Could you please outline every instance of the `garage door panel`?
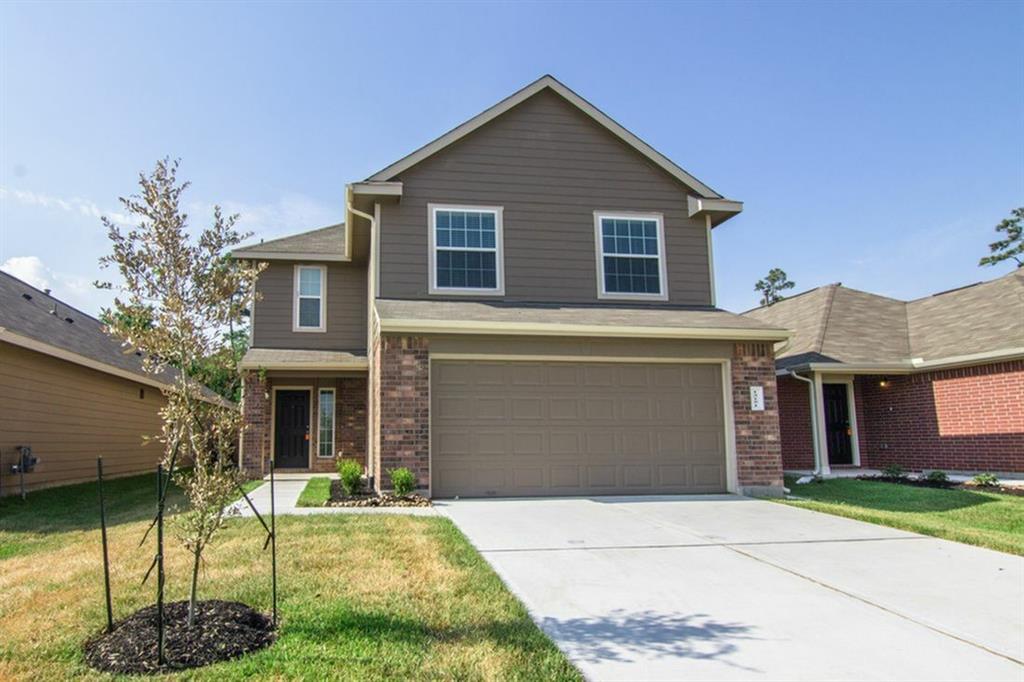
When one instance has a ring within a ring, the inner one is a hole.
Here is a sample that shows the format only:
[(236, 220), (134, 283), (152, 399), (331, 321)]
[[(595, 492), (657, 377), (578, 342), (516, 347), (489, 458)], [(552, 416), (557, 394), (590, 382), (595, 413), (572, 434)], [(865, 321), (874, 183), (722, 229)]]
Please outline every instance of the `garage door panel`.
[(725, 445), (720, 366), (652, 363), (492, 362), (435, 361), (432, 365), (431, 408), (433, 491), (436, 496), (619, 494), (711, 492), (725, 490)]

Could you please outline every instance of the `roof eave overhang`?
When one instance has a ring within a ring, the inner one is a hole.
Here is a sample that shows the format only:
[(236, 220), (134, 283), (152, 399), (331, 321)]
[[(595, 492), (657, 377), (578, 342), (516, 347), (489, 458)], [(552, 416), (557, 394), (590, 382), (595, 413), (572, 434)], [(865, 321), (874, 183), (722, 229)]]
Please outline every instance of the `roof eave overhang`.
[(339, 262), (346, 262), (352, 260), (341, 254), (329, 254), (309, 252), (263, 252), (244, 250), (231, 252), (231, 257), (236, 259), (253, 260), (304, 260)]
[(698, 197), (690, 195), (688, 199), (688, 214), (690, 218), (706, 216), (710, 219), (710, 225), (714, 227), (742, 212), (744, 204), (740, 201), (722, 198), (710, 198)]
[(1005, 349), (927, 360), (920, 358), (894, 363), (805, 363), (795, 366), (777, 370), (776, 374), (781, 376), (796, 372), (812, 372), (824, 374), (908, 374), (1009, 361), (1024, 359), (1024, 347), (1013, 347)]
[(790, 332), (780, 329), (740, 329), (713, 327), (671, 327), (571, 324), (518, 322), (401, 319), (381, 317), (380, 322), (381, 333), (413, 333), (542, 336), (592, 336), (628, 338), (758, 341), (780, 341), (789, 338)]
[(271, 371), (293, 370), (298, 371), (368, 371), (368, 359), (336, 363), (292, 361), (259, 362), (251, 361), (243, 361), (239, 363), (239, 370), (248, 371), (264, 370)]

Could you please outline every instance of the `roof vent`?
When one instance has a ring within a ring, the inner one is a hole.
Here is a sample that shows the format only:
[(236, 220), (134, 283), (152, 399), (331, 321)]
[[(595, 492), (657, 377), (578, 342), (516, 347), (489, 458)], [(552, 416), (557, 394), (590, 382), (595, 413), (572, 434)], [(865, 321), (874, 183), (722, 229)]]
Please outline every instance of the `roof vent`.
[(55, 316), (57, 315), (57, 308), (55, 303), (54, 303), (49, 313)]
[(23, 293), (21, 297), (27, 301), (33, 300), (31, 294), (27, 293)]
[(74, 322), (74, 320), (73, 319), (69, 317), (66, 317), (64, 318), (65, 322), (69, 323), (69, 324)]

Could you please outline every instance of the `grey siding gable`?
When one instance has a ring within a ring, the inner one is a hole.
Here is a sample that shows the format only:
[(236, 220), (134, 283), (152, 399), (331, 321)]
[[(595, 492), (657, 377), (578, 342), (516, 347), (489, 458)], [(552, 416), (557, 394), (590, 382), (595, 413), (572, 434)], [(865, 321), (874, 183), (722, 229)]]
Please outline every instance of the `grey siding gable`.
[[(308, 349), (317, 350), (365, 350), (367, 329), (367, 276), (366, 263), (321, 263), (289, 261), (271, 261), (257, 281), (257, 290), (262, 298), (254, 305), (253, 344), (255, 348)], [(292, 332), (294, 284), (294, 268), (295, 264), (325, 265), (327, 269), (326, 304), (326, 332)]]
[(428, 298), (428, 203), (503, 206), (505, 287), (504, 301), (598, 303), (594, 227), (594, 211), (654, 212), (664, 215), (669, 300), (649, 305), (710, 305), (712, 300), (705, 220), (687, 218), (687, 191), (684, 186), (556, 94), (547, 89), (396, 177), (405, 185), (400, 203), (381, 206), (381, 298)]

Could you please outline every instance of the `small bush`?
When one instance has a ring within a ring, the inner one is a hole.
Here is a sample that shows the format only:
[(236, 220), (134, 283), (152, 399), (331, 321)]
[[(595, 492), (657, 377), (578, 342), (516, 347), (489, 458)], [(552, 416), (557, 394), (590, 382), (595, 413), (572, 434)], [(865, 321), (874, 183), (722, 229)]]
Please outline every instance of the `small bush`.
[(361, 492), (363, 483), (362, 478), (363, 469), (361, 464), (355, 460), (351, 459), (340, 459), (337, 463), (338, 472), (340, 477), (342, 487), (346, 495), (351, 496)]
[(973, 477), (972, 481), (975, 484), (982, 487), (994, 487), (998, 485), (998, 477), (990, 473), (979, 473)]
[(401, 496), (408, 495), (413, 492), (417, 483), (415, 475), (409, 469), (404, 467), (400, 467), (389, 471), (393, 489), (396, 494)]
[(948, 476), (945, 471), (938, 470), (934, 470), (929, 472), (927, 476), (927, 480), (932, 482), (939, 483), (946, 483), (948, 480)]
[(885, 477), (894, 478), (903, 478), (906, 476), (906, 472), (904, 468), (897, 464), (890, 464), (882, 469), (882, 473)]

